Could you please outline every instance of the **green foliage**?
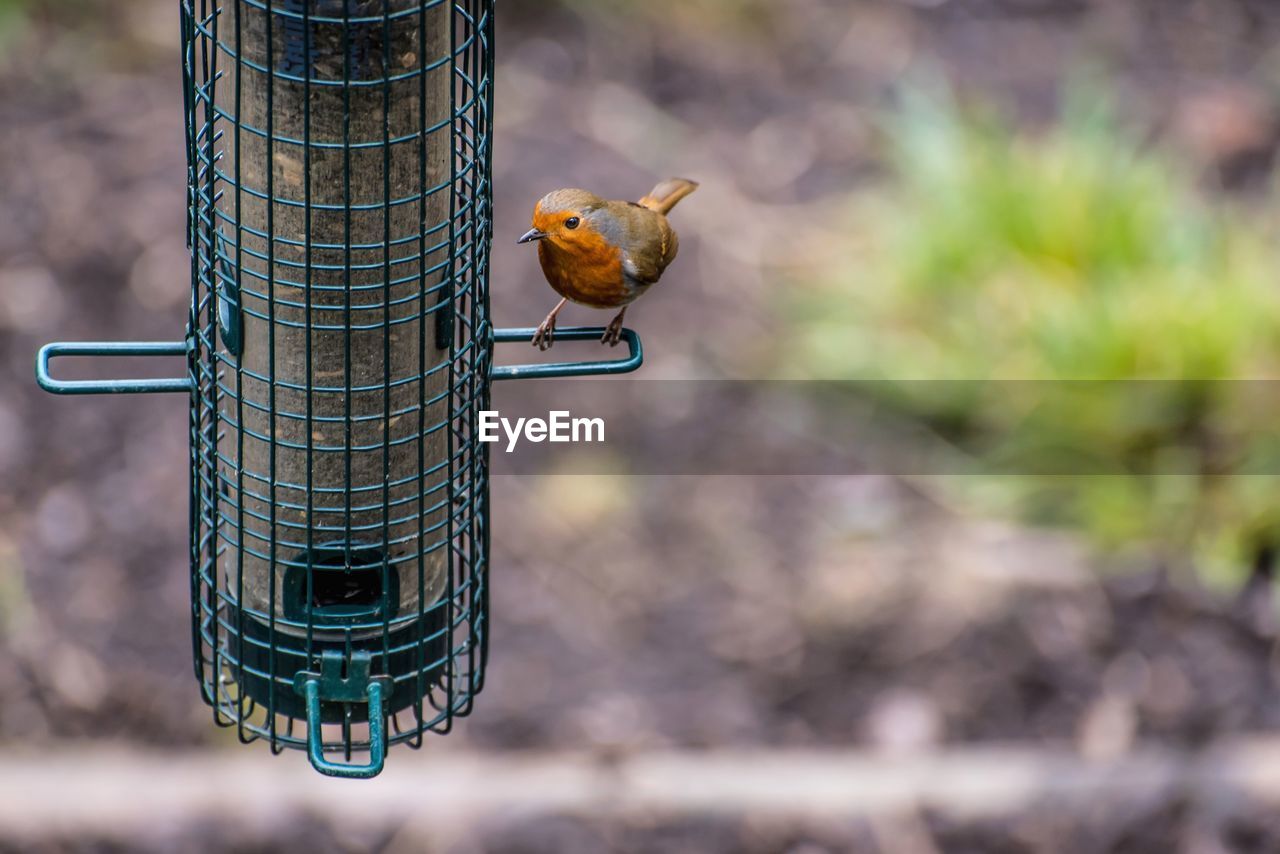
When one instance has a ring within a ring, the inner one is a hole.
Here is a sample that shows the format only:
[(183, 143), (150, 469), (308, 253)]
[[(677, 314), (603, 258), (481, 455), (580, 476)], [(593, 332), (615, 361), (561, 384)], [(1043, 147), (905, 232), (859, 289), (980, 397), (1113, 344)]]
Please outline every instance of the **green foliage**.
[(120, 0), (116, 2), (103, 0), (0, 0), (0, 60), (18, 58), (24, 46), (46, 52), (55, 48), (55, 43), (67, 33), (78, 31), (94, 33), (100, 39), (103, 35), (103, 22), (129, 21), (128, 17), (121, 14), (122, 8), (131, 6), (139, 0)]
[(1175, 560), (1188, 556), (1212, 577), (1231, 578), (1262, 545), (1280, 539), (1280, 481), (1237, 473), (1279, 471), (1280, 445), (1272, 437), (1280, 418), (1263, 381), (1280, 373), (1280, 260), (1266, 216), (1238, 205), (1209, 203), (1188, 166), (1145, 146), (1121, 127), (1096, 89), (1077, 87), (1068, 93), (1060, 123), (1040, 134), (1018, 133), (988, 110), (960, 108), (950, 96), (913, 90), (886, 123), (891, 179), (882, 191), (860, 197), (849, 217), (853, 251), (812, 286), (782, 289), (793, 332), (790, 374), (867, 381), (867, 391), (967, 453), (987, 476), (950, 480), (980, 507), (1016, 513), (1033, 521), (1075, 526), (1105, 548), (1146, 547)]
[(28, 12), (32, 4), (31, 0), (0, 0), (0, 58), (2, 58), (5, 51), (10, 42), (17, 38), (26, 24)]

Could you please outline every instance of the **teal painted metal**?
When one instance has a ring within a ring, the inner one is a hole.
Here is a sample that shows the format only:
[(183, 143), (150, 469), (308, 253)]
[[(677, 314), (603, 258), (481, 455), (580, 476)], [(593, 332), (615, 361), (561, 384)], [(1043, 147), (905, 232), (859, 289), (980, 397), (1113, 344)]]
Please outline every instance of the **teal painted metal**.
[[(643, 351), (639, 337), (633, 330), (624, 329), (622, 335), (629, 349), (629, 357), (622, 359), (568, 362), (536, 363), (493, 367), (490, 372), (491, 380), (569, 377), (573, 376), (618, 374), (632, 372), (639, 368), (643, 361)], [(605, 332), (604, 327), (572, 327), (557, 330), (555, 334), (556, 341), (576, 341), (599, 340)], [(527, 345), (535, 332), (534, 328), (495, 329), (492, 340), (497, 343), (522, 343)]]
[[(305, 698), (308, 730), (308, 751), (311, 764), (320, 772), (330, 776), (354, 778), (370, 778), (380, 773), (384, 766), (387, 744), (383, 698), (391, 693), (389, 676), (371, 676), (372, 657), (368, 651), (356, 651), (347, 656), (335, 649), (322, 653), (319, 673), (302, 671), (295, 675), (294, 689)], [(322, 737), (322, 702), (363, 703), (368, 704), (369, 738), (369, 761), (363, 765), (350, 763), (350, 749), (346, 753), (345, 762), (333, 762), (325, 758), (326, 746)]]
[(311, 764), (318, 771), (329, 776), (362, 779), (375, 777), (383, 770), (387, 746), (386, 721), (383, 711), (383, 686), (377, 682), (369, 682), (367, 686), (367, 697), (369, 725), (369, 761), (364, 764), (338, 763), (325, 758), (325, 746), (320, 725), (322, 700), (331, 701), (336, 698), (323, 696), (319, 681), (308, 679), (303, 687), (307, 704), (308, 752)]
[[(233, 727), (241, 741), (306, 751), (317, 771), (337, 776), (374, 777), (392, 744), (422, 745), (425, 732), (447, 732), (483, 687), (488, 648), (489, 458), (477, 426), (493, 380), (623, 373), (641, 366), (641, 343), (628, 329), (626, 358), (494, 367), (495, 343), (529, 341), (533, 329), (492, 329), (488, 281), (492, 221), (493, 0), (181, 0), (192, 291), (185, 342), (51, 344), (40, 350), (35, 371), (41, 387), (58, 394), (186, 392), (190, 397), (192, 643), (196, 676), (218, 726)], [(186, 356), (186, 377), (156, 380), (69, 381), (52, 378), (49, 365), (56, 356)], [(596, 339), (603, 329), (561, 329), (562, 341)]]
[(39, 386), (50, 393), (66, 395), (152, 393), (176, 392), (191, 393), (193, 386), (191, 378), (121, 380), (58, 380), (51, 375), (51, 364), (54, 358), (70, 356), (127, 357), (186, 356), (190, 348), (187, 342), (56, 342), (45, 345), (38, 352), (36, 362), (36, 376)]

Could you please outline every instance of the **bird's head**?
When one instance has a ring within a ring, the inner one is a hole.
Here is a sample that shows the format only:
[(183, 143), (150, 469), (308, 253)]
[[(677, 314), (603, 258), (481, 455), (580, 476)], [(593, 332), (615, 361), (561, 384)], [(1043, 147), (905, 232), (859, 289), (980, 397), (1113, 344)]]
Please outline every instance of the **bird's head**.
[(560, 189), (547, 194), (535, 205), (532, 226), (517, 242), (545, 241), (564, 249), (583, 247), (594, 238), (598, 240), (599, 234), (592, 221), (592, 215), (602, 208), (606, 202), (595, 194), (579, 189)]

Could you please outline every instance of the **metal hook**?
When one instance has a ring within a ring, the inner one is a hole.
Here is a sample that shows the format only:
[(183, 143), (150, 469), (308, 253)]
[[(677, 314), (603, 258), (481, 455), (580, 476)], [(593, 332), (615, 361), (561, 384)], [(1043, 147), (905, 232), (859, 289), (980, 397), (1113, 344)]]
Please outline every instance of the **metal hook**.
[[(323, 652), (320, 674), (303, 671), (295, 675), (295, 689), (304, 696), (306, 703), (308, 750), (310, 762), (317, 771), (328, 776), (365, 779), (375, 777), (383, 770), (387, 746), (385, 717), (383, 711), (384, 694), (388, 691), (386, 677), (370, 677), (371, 655), (367, 652), (355, 652), (346, 660), (349, 675), (342, 677), (344, 655), (336, 649)], [(368, 702), (369, 741), (370, 761), (363, 765), (332, 762), (324, 758), (321, 706), (321, 699), (337, 702)]]

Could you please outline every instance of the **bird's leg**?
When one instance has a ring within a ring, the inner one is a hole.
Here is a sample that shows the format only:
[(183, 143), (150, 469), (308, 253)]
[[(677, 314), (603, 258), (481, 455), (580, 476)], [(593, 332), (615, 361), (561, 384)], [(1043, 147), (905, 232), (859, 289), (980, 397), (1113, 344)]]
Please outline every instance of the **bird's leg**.
[(567, 302), (567, 298), (562, 298), (561, 300), (538, 327), (531, 341), (532, 345), (540, 350), (549, 349), (553, 344), (557, 316)]
[(607, 344), (611, 346), (616, 346), (619, 342), (622, 330), (626, 307), (624, 307), (611, 321), (601, 339), (601, 343)]

